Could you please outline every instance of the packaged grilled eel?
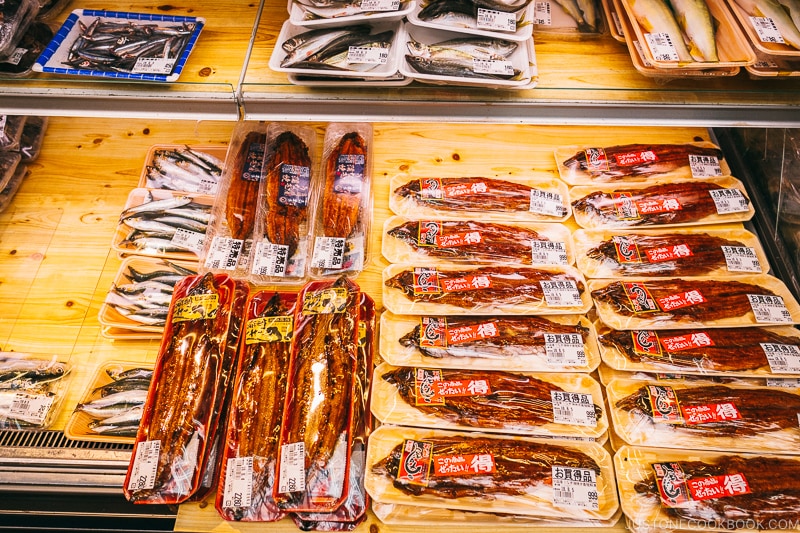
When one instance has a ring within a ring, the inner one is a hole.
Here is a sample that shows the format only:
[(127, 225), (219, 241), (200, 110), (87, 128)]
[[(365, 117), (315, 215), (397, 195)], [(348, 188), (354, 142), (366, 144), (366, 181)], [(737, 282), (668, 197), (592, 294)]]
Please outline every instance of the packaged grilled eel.
[(186, 277), (176, 285), (166, 327), (155, 366), (153, 384), (149, 389), (123, 489), (126, 498), (135, 503), (173, 504), (188, 500), (199, 490), (207, 490), (205, 475), (215, 461), (212, 451), (225, 403), (236, 372), (236, 357), (242, 316), (247, 296), (247, 286), (227, 276), (209, 274)]
[(719, 147), (709, 142), (671, 143), (670, 144), (648, 143), (628, 144), (602, 147), (582, 146), (563, 146), (555, 149), (555, 157), (561, 179), (572, 185), (590, 185), (606, 182), (644, 182), (656, 180), (663, 181), (670, 179), (701, 178), (712, 178), (730, 175), (730, 169)]
[(623, 281), (605, 280), (589, 280), (588, 290), (594, 300), (599, 318), (609, 327), (619, 330), (626, 330), (737, 327), (767, 325), (790, 325), (800, 323), (800, 306), (784, 283), (777, 278), (767, 275), (753, 275), (719, 280), (708, 278), (682, 278), (660, 279), (627, 278)]
[(757, 387), (744, 385), (696, 384), (683, 381), (667, 384), (663, 382), (648, 382), (618, 379), (605, 386), (614, 430), (627, 444), (635, 445), (692, 449), (748, 451), (794, 454), (800, 453), (800, 390), (769, 387)]
[(264, 177), (260, 187), (257, 214), (253, 238), (255, 242), (251, 260), (249, 280), (255, 284), (301, 283), (306, 274), (309, 236), (318, 184), (313, 160), (316, 134), (312, 127), (281, 123), (271, 123), (267, 129), (266, 153), (262, 173)]
[(797, 521), (800, 514), (800, 458), (761, 453), (721, 453), (655, 449), (624, 446), (613, 456), (623, 512), (637, 531), (647, 530), (732, 531), (797, 530)]
[(318, 196), (312, 243), (312, 255), (309, 273), (314, 277), (336, 276), (345, 273), (354, 276), (362, 271), (367, 259), (369, 235), (372, 219), (372, 126), (367, 123), (330, 123), (327, 127), (324, 142), (322, 164), (321, 190)]
[(56, 355), (36, 353), (10, 352), (0, 351), (0, 429), (41, 430), (51, 426), (69, 388), (73, 366), (66, 358)]
[(200, 257), (201, 270), (211, 272), (228, 274), (237, 279), (244, 279), (248, 276), (258, 204), (258, 193), (262, 176), (262, 170), (266, 145), (266, 125), (262, 122), (240, 122), (234, 129), (226, 156), (224, 173), (216, 194), (211, 217)]
[(562, 180), (543, 176), (503, 176), (503, 178), (483, 177), (416, 177), (401, 173), (391, 179), (389, 205), (391, 210), (398, 215), (417, 218), (460, 217), (478, 217), (482, 220), (524, 222), (564, 222), (571, 214), (567, 186)]
[(701, 229), (646, 230), (630, 231), (578, 230), (573, 233), (578, 268), (589, 278), (616, 278), (623, 276), (671, 277), (680, 276), (695, 276), (724, 277), (766, 273), (769, 269), (769, 262), (756, 236), (743, 229), (716, 229), (712, 227)]
[(714, 374), (692, 374), (677, 372), (649, 372), (634, 370), (629, 371), (615, 369), (605, 363), (601, 363), (597, 370), (600, 383), (606, 385), (616, 379), (652, 382), (663, 382), (668, 385), (677, 382), (684, 382), (692, 384), (709, 384), (738, 385), (795, 389), (800, 389), (800, 378), (763, 378), (734, 376)]
[(526, 265), (570, 265), (574, 263), (572, 240), (568, 229), (560, 224), (537, 224), (488, 222), (477, 219), (465, 220), (422, 220), (393, 216), (385, 221), (381, 252), (390, 263), (415, 263), (419, 264), (510, 262)]
[(218, 482), (215, 504), (218, 512), (225, 520), (246, 521), (273, 521), (284, 517), (285, 513), (278, 508), (272, 498), (281, 421), (284, 407), (296, 301), (296, 294), (260, 291), (250, 296), (245, 310), (244, 333), (240, 341), (238, 372), (234, 389), (234, 396), (228, 419), (223, 451), (223, 465)]
[(592, 307), (583, 276), (573, 267), (531, 267), (512, 264), (454, 267), (418, 266), (403, 264), (393, 264), (383, 270), (383, 301), (386, 308), (396, 314), (427, 314), (482, 315), (503, 313), (516, 315), (529, 314), (545, 315), (558, 314), (584, 314)]
[(544, 518), (560, 518), (578, 520), (603, 520), (614, 516), (618, 507), (611, 457), (598, 443), (566, 443), (515, 436), (501, 436), (477, 433), (462, 433), (439, 430), (382, 426), (371, 434), (367, 454), (366, 489), (375, 502), (474, 511), (515, 514)]
[(283, 417), (273, 497), (281, 510), (300, 512), (331, 512), (336, 510), (348, 496), (350, 463), (348, 457), (354, 436), (352, 426), (354, 412), (353, 403), (357, 383), (355, 368), (357, 360), (360, 288), (344, 276), (335, 280), (310, 281), (299, 293), (295, 319), (295, 332), (289, 369), (287, 396)]
[(599, 384), (586, 374), (545, 374), (465, 369), (446, 369), (411, 367), (396, 367), (383, 363), (374, 370), (372, 412), (382, 423), (398, 425), (467, 431), (471, 430), (535, 436), (570, 437), (592, 441), (607, 431), (608, 423), (603, 407), (602, 393)]
[(443, 316), (439, 315), (411, 316), (396, 315), (387, 311), (381, 314), (380, 353), (384, 360), (395, 366), (415, 366), (429, 368), (439, 368), (543, 372), (592, 372), (600, 362), (593, 325), (581, 315), (554, 315), (545, 317), (497, 315), (479, 316)]
[(585, 229), (607, 229), (645, 227), (669, 227), (742, 222), (749, 220), (755, 213), (743, 184), (734, 177), (723, 177), (677, 181), (654, 181), (650, 183), (618, 185), (580, 186), (570, 189), (570, 197), (576, 223)]
[(668, 372), (714, 376), (769, 377), (789, 377), (800, 374), (800, 330), (791, 326), (768, 327), (677, 329), (663, 330), (614, 330), (598, 323), (598, 342), (603, 361), (613, 368), (624, 371), (661, 373)]

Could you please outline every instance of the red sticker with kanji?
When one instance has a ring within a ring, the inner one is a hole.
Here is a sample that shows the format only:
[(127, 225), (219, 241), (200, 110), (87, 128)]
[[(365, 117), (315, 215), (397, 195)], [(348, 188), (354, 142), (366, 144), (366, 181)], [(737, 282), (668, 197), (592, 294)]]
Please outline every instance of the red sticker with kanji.
[(499, 336), (499, 331), (495, 322), (486, 322), (480, 324), (451, 327), (446, 330), (446, 341), (450, 345), (460, 344), (486, 338), (490, 338)]
[(413, 274), (413, 286), (415, 295), (424, 294), (438, 294), (442, 292), (438, 273), (437, 269), (415, 268)]
[(652, 463), (652, 467), (654, 471), (661, 501), (666, 507), (676, 507), (690, 501), (690, 497), (686, 483), (686, 477), (679, 463)]
[(723, 422), (730, 420), (737, 420), (742, 418), (740, 413), (734, 404), (730, 402), (723, 403), (681, 406), (681, 411), (686, 424), (692, 425)]
[(649, 263), (655, 263), (667, 261), (672, 261), (683, 258), (690, 257), (694, 254), (693, 253), (687, 244), (678, 244), (674, 245), (665, 246), (644, 250)]
[(693, 500), (704, 500), (748, 494), (752, 491), (743, 473), (735, 473), (723, 475), (688, 479), (687, 484), (692, 501)]
[(433, 456), (433, 476), (464, 476), (488, 474), (494, 473), (496, 468), (494, 459), (492, 454), (488, 453), (483, 453), (479, 454), (447, 455)]
[(414, 368), (414, 384), (415, 402), (417, 406), (426, 405), (444, 405), (444, 398), (438, 392), (437, 383), (441, 381), (442, 375), (442, 370), (434, 369)]
[(662, 355), (660, 347), (658, 334), (652, 330), (635, 330), (631, 332), (634, 352), (640, 354), (658, 356)]
[(623, 282), (622, 285), (630, 301), (632, 308), (635, 313), (644, 313), (658, 311), (661, 310), (657, 305), (655, 300), (644, 283), (638, 282)]
[(441, 223), (436, 221), (420, 221), (418, 227), (418, 235), (417, 242), (418, 246), (437, 246), (438, 238), (442, 231)]
[(609, 167), (606, 154), (603, 148), (588, 148), (584, 151), (586, 158), (586, 163), (590, 170), (603, 170), (608, 171)]
[(614, 192), (611, 194), (617, 214), (617, 218), (620, 220), (640, 219), (640, 215), (637, 208), (637, 204), (634, 200), (635, 196), (632, 192)]
[(614, 236), (612, 239), (614, 243), (617, 255), (618, 263), (641, 263), (642, 258), (635, 240), (625, 236)]
[(404, 442), (397, 476), (398, 480), (417, 485), (426, 486), (428, 485), (433, 445), (428, 442), (411, 440), (409, 439)]
[(616, 154), (612, 156), (618, 166), (633, 166), (652, 163), (658, 160), (657, 154), (651, 150), (647, 150), (639, 152), (631, 152)]
[(447, 322), (446, 317), (422, 317), (420, 320), (420, 346), (429, 347), (447, 347), (448, 343), (446, 334), (447, 328)]
[(683, 421), (680, 407), (677, 396), (673, 387), (667, 386), (647, 385), (648, 400), (651, 406), (652, 417), (654, 421), (665, 423), (682, 423)]
[(434, 387), (436, 391), (436, 396), (441, 398), (454, 397), (468, 397), (485, 396), (491, 394), (491, 389), (488, 379), (475, 378), (477, 379), (457, 380), (442, 380), (434, 382)]
[(483, 194), (489, 192), (489, 186), (484, 182), (475, 182), (473, 183), (469, 183), (450, 185), (445, 185), (443, 189), (443, 194), (445, 198), (450, 198), (468, 195)]
[(485, 275), (470, 275), (456, 278), (445, 278), (441, 279), (441, 287), (444, 292), (458, 292), (489, 288), (493, 285), (490, 277)]
[(715, 344), (707, 332), (701, 331), (670, 337), (663, 337), (659, 340), (665, 351), (670, 352), (675, 352), (699, 348), (709, 346), (713, 346)]
[(663, 311), (671, 311), (677, 309), (696, 305), (707, 302), (704, 296), (697, 290), (693, 290), (671, 295), (657, 299), (658, 304)]
[(441, 199), (443, 192), (443, 186), (440, 178), (422, 178), (419, 180), (420, 194), (421, 198), (426, 199)]
[(436, 243), (439, 248), (446, 248), (467, 246), (482, 243), (483, 241), (480, 231), (472, 231), (470, 232), (463, 232), (444, 235), (438, 235)]
[(677, 198), (668, 198), (664, 199), (654, 199), (637, 201), (636, 204), (638, 212), (642, 215), (656, 214), (681, 210), (683, 208)]

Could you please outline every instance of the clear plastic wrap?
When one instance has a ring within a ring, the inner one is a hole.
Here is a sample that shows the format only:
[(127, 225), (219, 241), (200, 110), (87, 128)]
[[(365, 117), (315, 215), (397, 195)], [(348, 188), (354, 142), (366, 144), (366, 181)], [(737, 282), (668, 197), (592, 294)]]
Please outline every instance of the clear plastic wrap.
[(186, 277), (175, 286), (168, 320), (155, 366), (154, 378), (148, 394), (123, 488), (126, 498), (135, 503), (178, 503), (188, 500), (198, 490), (207, 490), (205, 474), (215, 461), (212, 451), (226, 398), (233, 382), (241, 320), (247, 295), (247, 285), (235, 281), (228, 276), (210, 274)]
[(673, 277), (680, 276), (703, 276), (724, 277), (766, 273), (769, 269), (769, 261), (755, 235), (743, 229), (676, 229), (669, 231), (662, 230), (614, 231), (592, 230), (578, 230), (573, 233), (577, 266), (587, 278), (616, 278), (621, 276)]
[(382, 426), (370, 435), (367, 459), (366, 488), (377, 503), (412, 505), (460, 510), (516, 514), (545, 518), (555, 518), (603, 520), (612, 517), (618, 509), (617, 497), (611, 458), (598, 443), (562, 443), (518, 437), (501, 437), (477, 433), (467, 434), (435, 430)]
[(588, 0), (574, 3), (545, 0), (537, 0), (531, 3), (534, 8), (533, 13), (534, 29), (535, 35), (553, 37), (565, 40), (576, 40), (581, 41), (596, 38), (608, 33), (602, 11), (600, 0)]
[(19, 151), (22, 156), (22, 163), (30, 163), (36, 160), (39, 155), (49, 121), (49, 117), (29, 116), (26, 121), (20, 141)]
[(18, 152), (8, 151), (0, 151), (0, 190), (4, 189), (8, 186), (15, 174), (20, 164), (22, 157)]
[(719, 280), (708, 278), (689, 278), (657, 279), (627, 278), (623, 281), (593, 280), (588, 281), (588, 290), (595, 302), (597, 314), (606, 325), (617, 330), (736, 327), (766, 325), (790, 325), (800, 323), (800, 306), (784, 283), (777, 278), (767, 275), (753, 275)]
[(749, 220), (755, 212), (742, 183), (731, 176), (713, 179), (696, 179), (689, 181), (656, 182), (645, 184), (619, 186), (578, 186), (569, 190), (576, 223), (585, 229), (605, 229), (655, 226), (662, 227), (741, 222)]
[(382, 254), (390, 263), (472, 263), (515, 262), (521, 264), (572, 265), (575, 258), (569, 229), (559, 224), (536, 224), (487, 222), (475, 219), (469, 220), (418, 220), (395, 216), (387, 219), (384, 225), (382, 244)]
[(310, 272), (313, 277), (335, 276), (341, 274), (356, 276), (361, 272), (368, 259), (369, 247), (369, 234), (372, 221), (372, 161), (373, 147), (372, 126), (367, 123), (329, 123), (326, 129), (322, 161), (322, 190), (318, 196)]
[(800, 390), (742, 385), (698, 384), (686, 382), (665, 383), (615, 379), (605, 387), (614, 430), (627, 444), (671, 448), (762, 452), (796, 454), (800, 453)]
[(464, 37), (475, 36), (513, 40), (521, 42), (531, 38), (533, 30), (532, 16), (534, 7), (530, 0), (507, 2), (494, 2), (490, 0), (469, 1), (461, 3), (451, 2), (444, 0), (420, 0), (416, 7), (406, 18), (412, 26), (461, 33)]
[(547, 315), (558, 314), (584, 314), (593, 306), (582, 274), (573, 267), (525, 267), (514, 264), (504, 264), (460, 268), (421, 267), (396, 263), (383, 270), (383, 301), (386, 308), (396, 314), (470, 314), (481, 315), (502, 313)]
[(217, 193), (224, 169), (226, 150), (225, 146), (167, 145), (159, 144), (151, 147), (146, 157), (139, 183), (139, 188), (160, 189), (165, 189), (190, 193), (206, 194), (212, 196)]
[(52, 424), (68, 390), (72, 367), (68, 360), (59, 356), (34, 353), (0, 352), (0, 429), (40, 430), (48, 428)]
[(477, 316), (401, 316), (385, 311), (381, 316), (380, 352), (385, 361), (396, 366), (417, 366), (429, 368), (470, 368), (476, 370), (530, 371), (535, 372), (592, 372), (600, 362), (594, 327), (584, 316), (575, 315), (539, 317), (529, 316), (512, 317), (503, 315)]
[(591, 440), (600, 437), (608, 429), (608, 420), (604, 412), (602, 394), (599, 384), (586, 374), (543, 374), (463, 369), (433, 369), (414, 367), (394, 367), (384, 363), (374, 370), (372, 412), (382, 423), (387, 424), (466, 431), (471, 430), (535, 436), (575, 437)]
[(413, 11), (416, 1), (397, 1), (385, 0), (369, 2), (362, 4), (352, 4), (344, 0), (329, 2), (322, 2), (318, 0), (289, 0), (287, 8), (291, 23), (296, 26), (317, 27), (337, 26), (375, 21), (392, 21), (399, 20)]
[(506, 176), (502, 178), (480, 177), (414, 177), (403, 173), (391, 178), (389, 207), (397, 215), (419, 218), (478, 216), (483, 220), (526, 222), (564, 222), (571, 214), (567, 185), (559, 179), (547, 177)]
[(651, 382), (656, 381), (668, 384), (676, 382), (685, 382), (693, 384), (724, 384), (743, 385), (759, 387), (794, 388), (800, 388), (800, 378), (762, 378), (719, 375), (706, 375), (669, 372), (651, 372), (615, 369), (602, 362), (597, 369), (600, 381), (604, 386), (616, 379)]
[(4, 0), (0, 5), (0, 58), (6, 57), (14, 53), (15, 48), (29, 26), (33, 21), (39, 10), (39, 4), (37, 0)]
[(735, 15), (753, 47), (758, 51), (775, 56), (795, 59), (800, 58), (800, 28), (797, 16), (797, 4), (790, 2), (784, 3), (771, 0), (759, 2), (751, 0), (727, 0), (727, 4), (731, 11)]
[(29, 77), (33, 72), (32, 68), (36, 60), (50, 42), (54, 35), (53, 29), (48, 25), (42, 22), (34, 21), (18, 40), (15, 47), (7, 57), (0, 57), (0, 76), (5, 77), (20, 78)]

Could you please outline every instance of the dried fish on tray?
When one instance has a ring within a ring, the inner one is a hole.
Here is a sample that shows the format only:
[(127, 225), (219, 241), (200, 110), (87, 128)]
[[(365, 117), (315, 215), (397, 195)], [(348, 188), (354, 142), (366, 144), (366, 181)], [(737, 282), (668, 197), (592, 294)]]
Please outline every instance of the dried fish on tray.
[(655, 226), (661, 227), (742, 222), (749, 220), (755, 213), (741, 181), (729, 177), (713, 179), (695, 179), (687, 181), (658, 182), (654, 184), (591, 187), (578, 185), (569, 191), (576, 222), (582, 227), (588, 229), (604, 229)]
[(440, 369), (413, 367), (394, 367), (384, 363), (374, 370), (372, 412), (382, 423), (387, 424), (466, 431), (470, 430), (593, 441), (603, 435), (608, 427), (608, 419), (604, 413), (601, 386), (586, 374), (543, 374), (467, 369)]
[(366, 488), (375, 502), (474, 511), (483, 511), (549, 518), (604, 520), (614, 515), (618, 507), (611, 457), (598, 443), (562, 443), (521, 437), (495, 436), (477, 433), (468, 434), (435, 430), (382, 426), (370, 435), (367, 459)]
[(422, 0), (407, 17), (410, 24), (417, 27), (456, 32), (476, 37), (492, 37), (522, 42), (531, 38), (533, 30), (533, 3), (526, 0), (522, 2), (494, 2), (490, 0)]
[(198, 490), (205, 490), (202, 477), (213, 462), (212, 444), (216, 442), (218, 427), (226, 397), (235, 377), (235, 361), (242, 317), (248, 290), (246, 284), (234, 281), (229, 276), (209, 274), (187, 277), (176, 285), (168, 321), (156, 361), (153, 382), (148, 394), (123, 488), (124, 495), (131, 502), (156, 504), (178, 503), (188, 500)]
[(362, 23), (374, 21), (392, 21), (399, 20), (411, 13), (416, 5), (414, 0), (409, 1), (377, 0), (365, 2), (352, 2), (348, 0), (289, 0), (287, 9), (290, 15), (289, 19), (293, 25), (308, 27), (338, 26), (349, 23)]
[(414, 262), (419, 264), (448, 262), (461, 263), (513, 262), (526, 265), (534, 264), (549, 265), (569, 265), (574, 263), (572, 241), (569, 230), (564, 226), (556, 224), (540, 224), (485, 222), (477, 219), (461, 220), (418, 220), (395, 216), (385, 220), (381, 252), (390, 263)]
[(578, 230), (573, 233), (578, 267), (587, 278), (616, 278), (620, 276), (661, 277), (692, 276), (727, 277), (751, 273), (766, 273), (769, 269), (769, 262), (756, 236), (744, 229), (675, 229), (670, 231), (664, 230), (611, 231), (595, 230)]
[(590, 280), (588, 284), (599, 317), (609, 327), (620, 330), (641, 329), (659, 329), (705, 327), (733, 327), (763, 325), (788, 325), (800, 323), (800, 306), (786, 286), (777, 278), (765, 274), (719, 280), (704, 278), (643, 279), (630, 277), (624, 281)]
[(138, 187), (152, 189), (166, 189), (191, 193), (215, 195), (218, 189), (224, 166), (226, 148), (217, 146), (161, 145), (155, 145), (150, 148), (146, 157)]
[(537, 2), (533, 14), (535, 36), (551, 36), (567, 40), (583, 40), (595, 38), (608, 33), (602, 13), (602, 9), (599, 0), (582, 0), (576, 1), (564, 0)]
[(45, 429), (51, 425), (68, 389), (73, 367), (66, 359), (58, 356), (35, 353), (7, 352), (0, 351), (0, 429)]
[(475, 370), (533, 371), (540, 372), (592, 372), (600, 362), (593, 325), (586, 318), (579, 315), (551, 316), (546, 317), (497, 315), (485, 316), (399, 316), (387, 311), (382, 313), (380, 351), (385, 361), (396, 366), (418, 366), (428, 368), (469, 368)]
[(606, 385), (606, 391), (613, 425), (617, 434), (628, 444), (672, 448), (740, 451), (797, 454), (800, 449), (800, 423), (797, 416), (800, 411), (800, 390), (737, 385), (649, 382), (617, 379)]

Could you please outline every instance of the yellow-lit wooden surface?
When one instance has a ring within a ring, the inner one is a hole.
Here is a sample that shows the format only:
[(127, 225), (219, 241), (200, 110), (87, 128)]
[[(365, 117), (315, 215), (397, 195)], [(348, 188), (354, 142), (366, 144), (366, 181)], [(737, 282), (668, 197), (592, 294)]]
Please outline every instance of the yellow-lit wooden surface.
[[(160, 342), (156, 340), (109, 340), (101, 335), (97, 312), (122, 261), (109, 249), (118, 219), (130, 190), (136, 187), (148, 149), (154, 144), (177, 143), (227, 145), (234, 124), (180, 121), (153, 121), (53, 118), (50, 123), (40, 158), (30, 166), (30, 172), (9, 209), (0, 215), (0, 347), (6, 350), (64, 355), (76, 366), (69, 390), (53, 428), (62, 429), (98, 367), (108, 360), (154, 362)], [(553, 151), (556, 146), (585, 143), (605, 145), (633, 142), (682, 142), (709, 138), (705, 129), (625, 128), (589, 128), (383, 123), (374, 125), (373, 160), (374, 211), (367, 268), (357, 280), (381, 307), (380, 275), (387, 262), (380, 257), (380, 233), (388, 211), (388, 182), (395, 173), (502, 176), (523, 175), (534, 170), (557, 174)], [(289, 520), (274, 525), (226, 523), (217, 516), (212, 497), (201, 503), (180, 505), (176, 531), (297, 531)], [(374, 532), (374, 518), (358, 530)], [(325, 124), (315, 124), (320, 146)], [(403, 530), (380, 525), (382, 532)]]

